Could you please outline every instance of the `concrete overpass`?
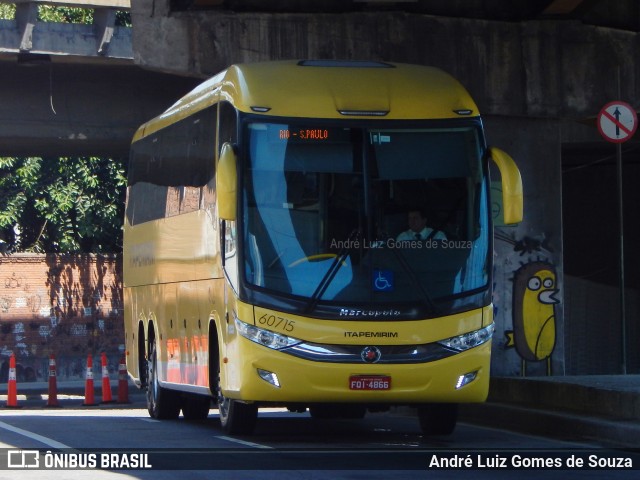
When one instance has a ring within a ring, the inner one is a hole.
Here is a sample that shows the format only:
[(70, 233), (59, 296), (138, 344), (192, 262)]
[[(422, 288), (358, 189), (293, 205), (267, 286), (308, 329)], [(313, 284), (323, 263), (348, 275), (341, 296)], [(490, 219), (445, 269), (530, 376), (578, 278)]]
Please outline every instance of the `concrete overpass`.
[[(628, 291), (626, 308), (628, 325), (622, 326), (618, 290), (618, 238), (615, 148), (600, 137), (593, 120), (606, 102), (619, 98), (639, 108), (640, 86), (640, 7), (638, 1), (570, 0), (397, 0), (318, 0), (311, 2), (296, 0), (136, 0), (132, 6), (134, 61), (148, 68), (208, 76), (232, 63), (285, 58), (324, 58), (369, 59), (436, 65), (456, 76), (468, 88), (483, 114), (489, 142), (509, 150), (521, 168), (525, 190), (525, 221), (516, 228), (498, 228), (495, 246), (497, 257), (494, 297), (496, 328), (492, 373), (519, 376), (525, 367), (528, 374), (597, 373), (619, 373), (622, 361), (623, 329), (626, 336), (628, 371), (640, 371), (640, 351), (631, 347), (640, 341), (640, 257), (635, 248), (627, 248), (625, 262)], [(508, 334), (514, 327), (514, 315), (521, 306), (514, 292), (524, 265), (553, 270), (560, 303), (554, 305), (556, 344), (548, 361), (525, 362), (508, 341)], [(640, 197), (632, 179), (640, 175), (640, 152), (637, 139), (625, 144), (623, 156), (625, 213), (630, 217), (640, 206)], [(625, 238), (630, 246), (640, 243), (640, 229), (631, 217), (625, 223)]]
[[(640, 65), (636, 62), (640, 13), (638, 3), (631, 0), (608, 2), (593, 0), (485, 0), (474, 2), (459, 0), (319, 0), (312, 2), (296, 0), (101, 0), (0, 0), (16, 5), (15, 18), (0, 19), (0, 75), (7, 88), (0, 90), (0, 124), (1, 154), (124, 153), (132, 129), (195, 84), (197, 79), (213, 75), (231, 63), (284, 58), (370, 58), (437, 65), (461, 78), (486, 114), (568, 119), (593, 117), (601, 104), (617, 93), (612, 76), (620, 67), (623, 97), (636, 98)], [(95, 20), (90, 24), (44, 22), (38, 19), (38, 8), (43, 5), (79, 7), (88, 10)], [(115, 25), (116, 11), (130, 11), (133, 26)], [(564, 122), (569, 130), (581, 131)]]
[[(640, 4), (635, 0), (475, 0), (271, 0), (134, 0), (130, 5), (133, 28), (114, 27), (105, 13), (95, 26), (33, 24), (33, 7), (21, 6), (22, 15), (0, 22), (0, 74), (4, 88), (0, 89), (0, 154), (57, 154), (70, 153), (123, 154), (134, 127), (165, 107), (200, 78), (212, 75), (232, 63), (287, 58), (372, 59), (435, 65), (453, 74), (469, 89), (484, 116), (489, 142), (510, 151), (521, 167), (525, 189), (525, 221), (516, 228), (497, 228), (495, 307), (494, 373), (517, 376), (524, 362), (506, 340), (519, 304), (512, 291), (522, 264), (537, 264), (553, 270), (562, 302), (554, 306), (557, 340), (550, 362), (553, 373), (618, 373), (621, 360), (622, 329), (616, 288), (618, 238), (614, 149), (599, 136), (593, 121), (603, 104), (618, 98), (638, 108), (640, 69)], [(629, 248), (625, 262), (630, 290), (625, 331), (630, 346), (640, 342), (640, 254)], [(624, 146), (624, 198), (628, 216), (640, 208), (640, 197), (632, 179), (640, 174), (640, 149), (635, 139)], [(640, 227), (627, 220), (625, 237), (631, 246), (640, 241)], [(83, 4), (93, 8), (128, 8), (113, 1), (88, 0)], [(640, 349), (628, 349), (630, 371), (640, 371)], [(528, 365), (529, 374), (545, 374), (547, 360)], [(78, 5), (76, 1), (47, 2)], [(126, 39), (131, 53), (124, 55)], [(40, 3), (21, 0), (18, 5)]]
[[(2, 51), (25, 54), (73, 55), (87, 57), (97, 56), (132, 59), (131, 28), (116, 25), (116, 12), (130, 9), (131, 0), (14, 0), (16, 11), (13, 23), (5, 22), (2, 29)], [(93, 24), (70, 24), (40, 21), (39, 8), (42, 5), (61, 6), (85, 9), (93, 16)]]
[[(116, 12), (130, 11), (130, 0), (14, 0), (15, 18), (0, 19), (0, 147), (0, 156), (26, 156), (86, 155), (115, 156), (126, 155), (133, 132), (141, 123), (161, 111), (196, 83), (185, 75), (167, 74), (141, 68), (134, 60), (131, 26), (116, 25)], [(43, 5), (81, 8), (94, 18), (91, 24), (49, 22), (40, 20), (39, 8)]]

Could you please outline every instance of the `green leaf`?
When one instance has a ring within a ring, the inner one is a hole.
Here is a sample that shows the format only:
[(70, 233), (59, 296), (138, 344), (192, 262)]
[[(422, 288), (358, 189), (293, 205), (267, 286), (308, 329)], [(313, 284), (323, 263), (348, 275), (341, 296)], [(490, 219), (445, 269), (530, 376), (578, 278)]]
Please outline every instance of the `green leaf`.
[(14, 238), (14, 227), (18, 227), (21, 233), (20, 238), (15, 238), (11, 246), (14, 251), (44, 251), (54, 253), (107, 253), (120, 251), (122, 242), (122, 223), (126, 182), (125, 160), (94, 157), (63, 157), (59, 158), (17, 157), (0, 157), (0, 229), (7, 239)]

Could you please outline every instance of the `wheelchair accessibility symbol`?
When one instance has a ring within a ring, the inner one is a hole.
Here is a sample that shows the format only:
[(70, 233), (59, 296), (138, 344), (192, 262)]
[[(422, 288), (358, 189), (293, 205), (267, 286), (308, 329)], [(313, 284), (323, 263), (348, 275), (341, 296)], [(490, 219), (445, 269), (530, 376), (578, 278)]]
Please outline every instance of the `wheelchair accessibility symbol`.
[(373, 284), (374, 291), (394, 291), (394, 275), (393, 271), (389, 270), (384, 270), (374, 269), (374, 273)]

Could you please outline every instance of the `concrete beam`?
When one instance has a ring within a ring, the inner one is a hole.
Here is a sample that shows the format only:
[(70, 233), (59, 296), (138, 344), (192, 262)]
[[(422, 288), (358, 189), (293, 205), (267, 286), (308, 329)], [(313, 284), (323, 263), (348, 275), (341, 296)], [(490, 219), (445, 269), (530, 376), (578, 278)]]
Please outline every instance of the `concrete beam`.
[(16, 25), (20, 39), (19, 42), (19, 51), (27, 51), (32, 49), (33, 41), (33, 31), (37, 22), (38, 11), (37, 4), (29, 2), (31, 3), (25, 3), (17, 4), (15, 18)]
[(28, 66), (0, 59), (0, 76), (3, 87), (0, 92), (0, 156), (61, 156), (74, 155), (127, 156), (131, 139), (138, 126), (164, 110), (199, 82), (187, 77), (179, 77), (147, 71), (132, 65), (65, 63), (55, 63), (56, 59), (48, 64)]
[(17, 10), (16, 20), (0, 20), (0, 53), (18, 53), (27, 51), (32, 53), (64, 56), (105, 57), (123, 59), (133, 59), (131, 27), (114, 27), (115, 13), (97, 14), (97, 24), (93, 25), (47, 22), (33, 22), (31, 15), (33, 11), (28, 3), (24, 7), (30, 9), (18, 15), (21, 10)]
[[(15, 20), (0, 20), (0, 53), (12, 53), (27, 52), (41, 54), (92, 57), (98, 56), (116, 58), (133, 59), (131, 41), (131, 27), (115, 27), (116, 12), (120, 10), (129, 10), (131, 6), (130, 0), (14, 0), (16, 7)], [(94, 21), (92, 25), (86, 24), (58, 23), (38, 21), (38, 8), (40, 4), (94, 9)]]
[(583, 117), (597, 114), (602, 105), (617, 95), (613, 73), (619, 64), (622, 74), (622, 98), (638, 99), (640, 86), (639, 35), (633, 32), (585, 25), (577, 21), (549, 21), (509, 22), (443, 17), (397, 12), (359, 12), (335, 14), (290, 14), (210, 12), (167, 13), (151, 0), (138, 0), (132, 4), (132, 21), (135, 25), (133, 40), (135, 62), (148, 68), (206, 76), (212, 75), (233, 63), (292, 58), (323, 58), (370, 59), (433, 65), (452, 73), (469, 89), (484, 114), (555, 117)]
[(101, 9), (96, 9), (94, 13), (94, 30), (96, 38), (97, 48), (97, 53), (100, 55), (107, 55), (109, 47), (115, 31), (116, 9), (110, 8), (103, 8)]

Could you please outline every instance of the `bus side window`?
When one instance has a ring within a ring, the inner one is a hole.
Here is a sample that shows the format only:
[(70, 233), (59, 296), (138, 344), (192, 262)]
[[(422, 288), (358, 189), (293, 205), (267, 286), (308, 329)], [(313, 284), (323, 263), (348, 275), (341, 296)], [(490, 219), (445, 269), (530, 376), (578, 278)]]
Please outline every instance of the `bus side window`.
[(134, 225), (161, 218), (165, 216), (165, 201), (167, 194), (167, 186), (162, 180), (162, 159), (159, 154), (163, 140), (158, 134), (140, 140), (132, 145), (128, 183), (128, 201), (126, 211), (126, 217), (130, 224)]

